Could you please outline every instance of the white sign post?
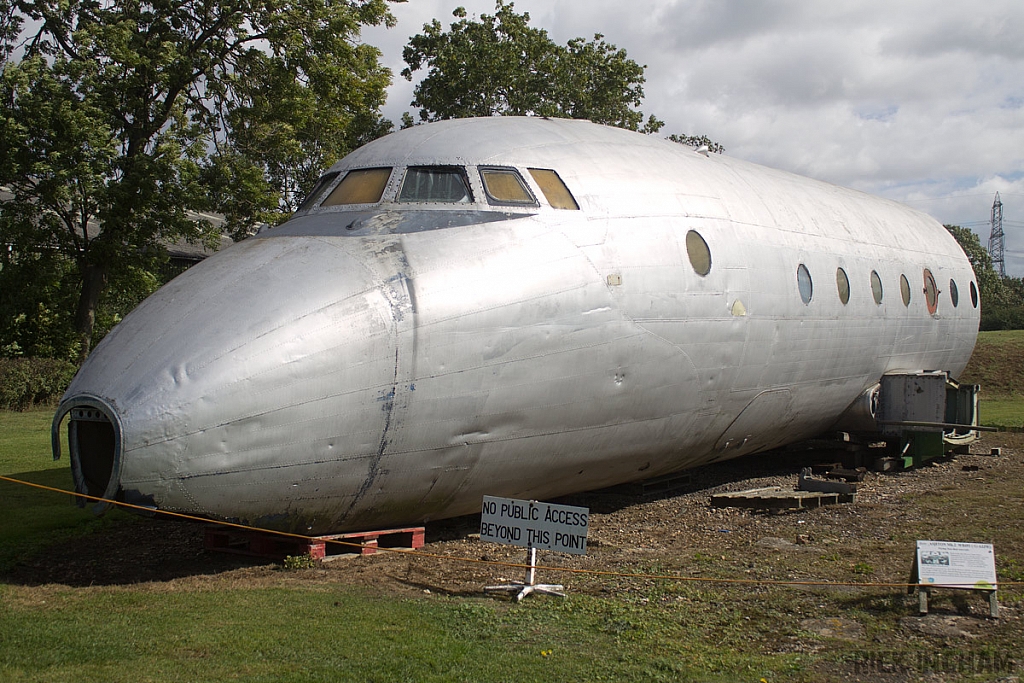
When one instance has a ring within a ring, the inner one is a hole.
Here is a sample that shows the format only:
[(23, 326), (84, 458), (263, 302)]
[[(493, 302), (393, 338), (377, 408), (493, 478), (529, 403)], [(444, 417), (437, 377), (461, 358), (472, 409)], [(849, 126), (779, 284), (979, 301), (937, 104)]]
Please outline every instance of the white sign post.
[(997, 587), (993, 545), (989, 544), (918, 540), (916, 546), (916, 555), (911, 583), (916, 584), (919, 592), (919, 613), (928, 614), (928, 597), (932, 588), (949, 588), (979, 591), (988, 594), (990, 605), (990, 616), (998, 618)]
[(516, 593), (517, 602), (534, 592), (565, 597), (563, 585), (535, 584), (537, 548), (579, 555), (586, 554), (586, 542), (589, 525), (589, 509), (534, 501), (527, 501), (489, 496), (484, 496), (482, 508), (480, 538), (485, 541), (528, 548), (528, 569), (525, 582), (485, 587), (485, 592), (500, 591)]

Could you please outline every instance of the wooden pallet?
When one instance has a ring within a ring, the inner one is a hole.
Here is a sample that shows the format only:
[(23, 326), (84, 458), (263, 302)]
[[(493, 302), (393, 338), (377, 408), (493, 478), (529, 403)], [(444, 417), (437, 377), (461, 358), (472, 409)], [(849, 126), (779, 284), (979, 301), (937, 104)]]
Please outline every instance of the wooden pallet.
[(288, 556), (308, 555), (317, 560), (328, 560), (343, 556), (375, 554), (378, 548), (402, 548), (417, 549), (424, 545), (424, 527), (416, 527), (337, 534), (313, 537), (299, 537), (283, 536), (257, 530), (250, 530), (214, 525), (206, 527), (203, 547), (207, 550), (280, 560)]
[(779, 487), (769, 487), (738, 492), (734, 492), (712, 495), (711, 500), (712, 507), (737, 507), (776, 510), (793, 510), (817, 508), (825, 505), (854, 502), (856, 497), (856, 493), (836, 493), (813, 491), (801, 491)]

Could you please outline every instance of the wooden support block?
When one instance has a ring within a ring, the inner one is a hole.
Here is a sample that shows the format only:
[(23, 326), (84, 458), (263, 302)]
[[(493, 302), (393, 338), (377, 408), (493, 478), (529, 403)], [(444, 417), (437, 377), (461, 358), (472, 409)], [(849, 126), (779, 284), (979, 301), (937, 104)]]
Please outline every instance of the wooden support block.
[(323, 560), (343, 555), (368, 555), (377, 552), (378, 548), (404, 548), (417, 549), (424, 545), (425, 527), (414, 527), (309, 537), (284, 536), (258, 530), (241, 529), (212, 525), (206, 528), (203, 547), (207, 550), (280, 560), (288, 556), (308, 555), (314, 559)]

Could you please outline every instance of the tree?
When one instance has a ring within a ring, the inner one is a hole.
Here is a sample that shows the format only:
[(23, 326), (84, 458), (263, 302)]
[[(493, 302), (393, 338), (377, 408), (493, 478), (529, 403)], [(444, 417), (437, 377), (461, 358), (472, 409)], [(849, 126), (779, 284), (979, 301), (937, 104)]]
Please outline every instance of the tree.
[[(638, 108), (643, 100), (644, 67), (628, 58), (625, 50), (618, 49), (597, 33), (590, 42), (576, 37), (563, 46), (555, 44), (544, 30), (529, 26), (529, 13), (515, 14), (514, 4), (496, 0), (495, 15), (482, 14), (478, 20), (468, 20), (466, 10), (460, 7), (452, 13), (458, 20), (445, 31), (437, 19), (423, 26), (423, 33), (413, 36), (402, 53), (407, 66), (401, 74), (411, 82), (415, 73), (426, 68), (427, 74), (415, 87), (412, 105), (418, 108), (421, 122), (474, 116), (527, 115), (585, 119), (648, 133), (657, 132), (664, 124), (653, 116), (646, 117)], [(412, 122), (403, 116), (406, 125)]]
[(989, 253), (981, 244), (979, 237), (970, 229), (953, 225), (946, 225), (947, 230), (954, 236), (969, 259), (976, 275), (982, 315), (981, 326), (982, 330), (1001, 329), (1016, 329), (1024, 327), (1024, 280), (1017, 278), (1001, 278), (995, 269)]
[(725, 149), (723, 145), (713, 141), (706, 135), (693, 136), (674, 134), (670, 134), (667, 139), (671, 141), (698, 149), (705, 146), (710, 153), (724, 153)]
[(987, 251), (981, 244), (977, 235), (970, 229), (954, 225), (945, 225), (946, 229), (954, 236), (968, 258), (976, 275), (979, 292), (979, 297), (983, 308), (1001, 302), (1002, 298), (1002, 284), (998, 274), (994, 269), (991, 258)]
[(152, 272), (162, 256), (161, 240), (213, 240), (216, 236), (210, 223), (196, 218), (196, 212), (220, 210), (236, 233), (245, 233), (258, 222), (277, 222), (324, 168), (363, 140), (379, 135), (391, 126), (379, 114), (391, 73), (379, 64), (377, 49), (357, 43), (360, 25), (394, 22), (384, 0), (239, 0), (215, 3), (204, 0), (0, 0), (0, 16), (6, 23), (0, 33), (0, 184), (9, 187), (14, 199), (0, 205), (0, 241), (25, 264), (51, 262), (37, 256), (51, 250), (72, 264), (78, 292), (74, 323), (81, 360), (92, 346), (98, 304), (112, 279), (137, 270)]

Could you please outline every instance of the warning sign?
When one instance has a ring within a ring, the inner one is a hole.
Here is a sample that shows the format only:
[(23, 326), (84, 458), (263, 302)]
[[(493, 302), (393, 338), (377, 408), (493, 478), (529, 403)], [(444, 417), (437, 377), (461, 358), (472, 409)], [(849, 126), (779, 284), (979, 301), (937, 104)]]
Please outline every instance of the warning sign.
[(484, 496), (481, 519), (481, 540), (495, 543), (548, 550), (581, 555), (586, 554), (586, 544), (589, 522), (589, 508), (559, 505), (549, 503)]

